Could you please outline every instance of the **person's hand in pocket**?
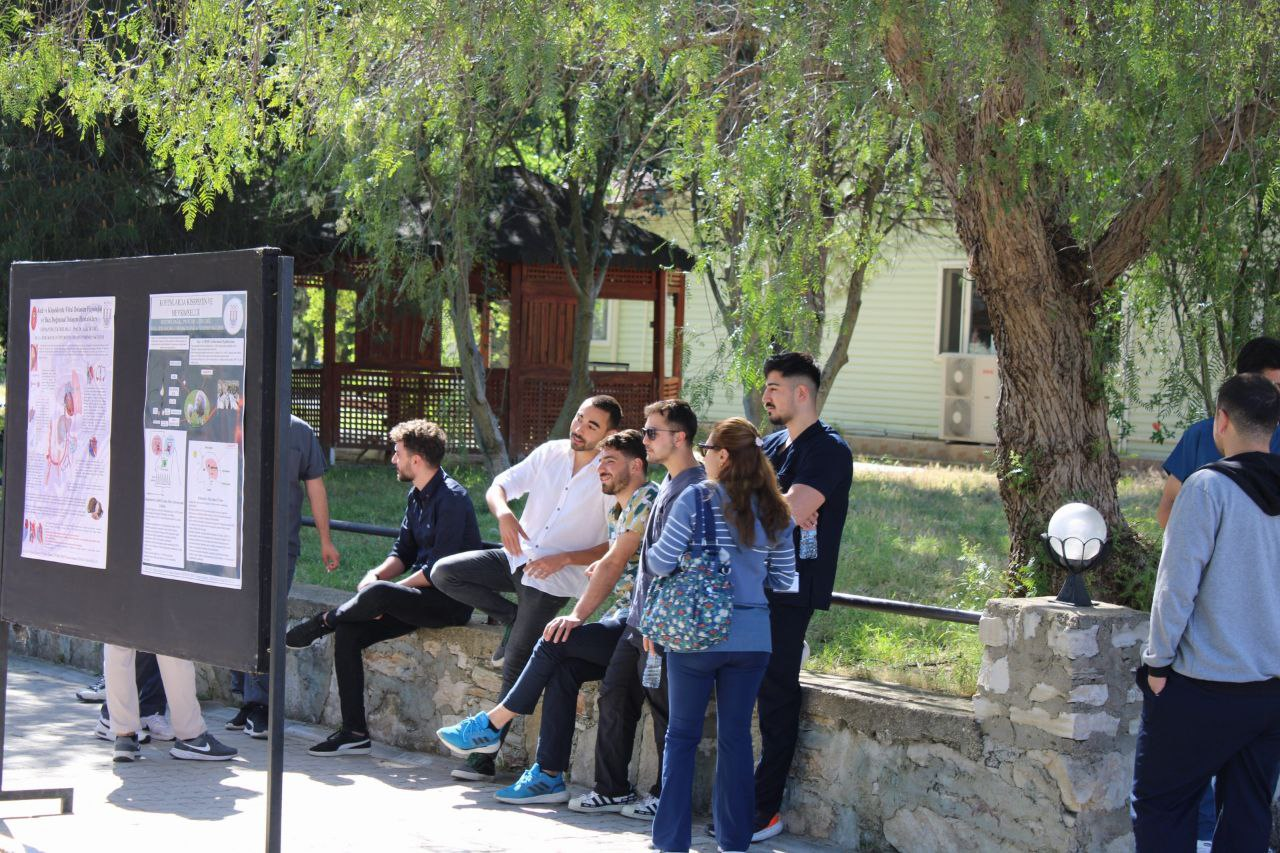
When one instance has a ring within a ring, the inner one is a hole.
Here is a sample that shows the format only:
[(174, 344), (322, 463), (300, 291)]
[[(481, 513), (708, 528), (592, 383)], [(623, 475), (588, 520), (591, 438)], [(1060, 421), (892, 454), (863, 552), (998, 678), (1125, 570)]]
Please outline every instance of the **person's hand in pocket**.
[(1148, 686), (1154, 695), (1160, 695), (1167, 683), (1167, 678), (1149, 675), (1147, 677)]

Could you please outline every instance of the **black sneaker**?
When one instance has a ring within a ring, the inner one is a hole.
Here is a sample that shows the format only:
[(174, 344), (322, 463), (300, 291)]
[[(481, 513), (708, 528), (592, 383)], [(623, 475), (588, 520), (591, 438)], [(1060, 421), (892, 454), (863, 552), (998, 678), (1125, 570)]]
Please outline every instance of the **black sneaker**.
[(251, 703), (243, 731), (250, 737), (256, 739), (266, 739), (268, 735), (268, 707), (260, 703)]
[(210, 761), (223, 761), (228, 760), (236, 756), (239, 752), (235, 748), (227, 746), (218, 741), (206, 732), (194, 738), (188, 739), (176, 739), (173, 746), (170, 750), (170, 755), (176, 759)]
[(452, 778), (468, 781), (490, 782), (494, 781), (496, 774), (494, 758), (493, 754), (473, 753), (467, 757), (466, 761), (454, 768), (451, 772)]
[(362, 755), (371, 753), (371, 741), (367, 734), (358, 734), (346, 729), (341, 729), (331, 735), (324, 741), (308, 749), (308, 753), (316, 756), (329, 757), (347, 755)]
[(250, 708), (250, 704), (244, 704), (233, 718), (224, 724), (224, 729), (232, 731), (240, 731), (244, 729), (247, 721)]
[(499, 644), (491, 656), (491, 663), (496, 666), (501, 664), (505, 656), (506, 648), (511, 635), (514, 622), (504, 625), (504, 630), (502, 638)]
[(118, 763), (133, 762), (141, 759), (141, 754), (138, 736), (136, 734), (116, 736), (114, 743), (113, 761)]
[(289, 629), (286, 634), (286, 647), (293, 649), (303, 649), (308, 647), (317, 640), (326, 635), (332, 633), (334, 629), (325, 623), (324, 618), (326, 611), (322, 611)]

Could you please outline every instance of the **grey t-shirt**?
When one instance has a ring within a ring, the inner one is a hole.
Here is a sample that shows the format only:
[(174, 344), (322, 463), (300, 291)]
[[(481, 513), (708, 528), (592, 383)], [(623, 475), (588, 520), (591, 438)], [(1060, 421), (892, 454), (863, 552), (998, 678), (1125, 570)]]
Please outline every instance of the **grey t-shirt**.
[(288, 554), (295, 559), (300, 553), (301, 508), (303, 499), (303, 481), (319, 478), (325, 473), (327, 467), (323, 452), (312, 428), (308, 423), (292, 415), (289, 427), (289, 453), (286, 470), (286, 482), (288, 486), (288, 522), (290, 526)]

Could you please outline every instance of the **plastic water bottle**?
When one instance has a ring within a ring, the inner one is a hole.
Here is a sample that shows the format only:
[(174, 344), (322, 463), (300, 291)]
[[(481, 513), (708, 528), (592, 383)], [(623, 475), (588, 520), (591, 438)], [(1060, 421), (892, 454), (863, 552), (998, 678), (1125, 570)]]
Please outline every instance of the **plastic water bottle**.
[(642, 684), (645, 688), (656, 689), (660, 687), (662, 670), (662, 658), (657, 652), (651, 651), (648, 654), (642, 675)]
[(815, 527), (814, 529), (801, 529), (800, 536), (798, 554), (799, 558), (812, 560), (818, 558), (817, 531)]

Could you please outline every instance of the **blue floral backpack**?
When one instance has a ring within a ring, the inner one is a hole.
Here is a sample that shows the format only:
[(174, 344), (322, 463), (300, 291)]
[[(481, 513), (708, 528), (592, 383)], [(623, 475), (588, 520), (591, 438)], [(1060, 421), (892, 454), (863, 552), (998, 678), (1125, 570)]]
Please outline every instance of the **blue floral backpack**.
[(728, 554), (718, 545), (710, 492), (706, 486), (699, 484), (689, 487), (698, 491), (696, 526), (693, 537), (672, 574), (653, 579), (639, 626), (642, 634), (671, 651), (685, 652), (706, 650), (728, 638), (733, 609), (733, 597), (730, 575), (731, 567)]

